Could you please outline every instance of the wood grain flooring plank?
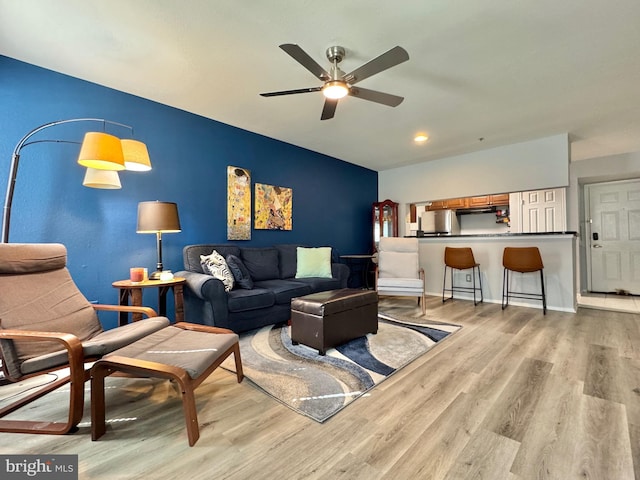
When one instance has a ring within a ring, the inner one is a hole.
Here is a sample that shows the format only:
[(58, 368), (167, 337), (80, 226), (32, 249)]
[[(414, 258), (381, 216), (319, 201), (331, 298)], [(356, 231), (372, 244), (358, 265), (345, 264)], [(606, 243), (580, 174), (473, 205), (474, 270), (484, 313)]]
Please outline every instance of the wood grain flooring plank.
[(522, 440), (521, 446), (513, 463), (511, 471), (518, 474), (519, 478), (530, 480), (544, 480), (565, 479), (569, 478), (571, 463), (566, 460), (573, 458), (575, 452), (574, 443), (577, 433), (576, 426), (578, 425), (580, 408), (582, 397), (582, 382), (575, 380), (569, 380), (560, 376), (550, 375), (540, 396), (539, 403), (530, 422), (536, 427), (527, 430)]
[(480, 425), (488, 405), (483, 402), (479, 402), (466, 394), (459, 394), (445, 411), (431, 424), (425, 427), (423, 434), (414, 443), (407, 447), (401, 457), (384, 472), (384, 478), (410, 479), (442, 479), (450, 469), (474, 433)]
[(640, 425), (634, 424), (628, 424), (629, 432), (630, 442), (632, 453), (632, 459), (635, 477), (636, 480), (640, 479)]
[(458, 480), (462, 479), (469, 480), (477, 479), (508, 480), (512, 477), (509, 468), (512, 463), (520, 445), (520, 443), (505, 437), (480, 428), (472, 437), (444, 478), (446, 480)]
[(630, 480), (634, 479), (633, 463), (629, 432), (625, 409), (622, 404), (586, 395), (583, 395), (574, 437), (575, 449), (574, 457), (570, 462), (572, 470), (569, 478), (576, 478)]
[(621, 377), (622, 371), (621, 360), (617, 348), (608, 347), (600, 345), (590, 345), (588, 352), (587, 369), (584, 381), (584, 394), (600, 398), (617, 402), (623, 402), (623, 393), (620, 388), (622, 381)]
[(529, 425), (552, 366), (550, 363), (537, 360), (525, 359), (491, 408), (483, 427), (489, 430), (517, 441), (521, 441)]

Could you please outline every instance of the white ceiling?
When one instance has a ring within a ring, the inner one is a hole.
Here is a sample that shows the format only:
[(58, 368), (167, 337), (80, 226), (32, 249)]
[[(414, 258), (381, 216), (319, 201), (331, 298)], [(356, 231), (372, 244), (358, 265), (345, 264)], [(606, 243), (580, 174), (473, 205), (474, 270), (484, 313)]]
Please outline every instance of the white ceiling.
[[(394, 2), (373, 0), (283, 0), (255, 1), (221, 0), (0, 0), (0, 54), (136, 95), (377, 170), (382, 170), (567, 132), (572, 140), (572, 161), (640, 150), (640, 0), (407, 0)], [(357, 85), (406, 97), (396, 109), (350, 97), (340, 101), (334, 119), (320, 122), (323, 98), (320, 92), (269, 98), (260, 97), (258, 93), (321, 85), (319, 80), (277, 47), (283, 43), (297, 43), (323, 67), (330, 67), (324, 53), (328, 46), (341, 45), (348, 51), (341, 69), (348, 72), (398, 44), (406, 49), (411, 60), (363, 81)], [(431, 139), (422, 146), (411, 141), (417, 131), (427, 132)]]

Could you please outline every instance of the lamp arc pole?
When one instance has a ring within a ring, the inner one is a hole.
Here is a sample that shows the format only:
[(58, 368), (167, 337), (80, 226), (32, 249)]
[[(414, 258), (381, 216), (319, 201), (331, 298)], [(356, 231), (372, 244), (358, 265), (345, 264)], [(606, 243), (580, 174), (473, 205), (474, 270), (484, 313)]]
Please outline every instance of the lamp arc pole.
[(12, 156), (5, 200), (3, 211), (2, 232), (2, 243), (9, 243), (10, 216), (13, 197), (17, 176), (21, 149), (26, 146), (35, 143), (49, 142), (56, 143), (81, 143), (79, 142), (60, 140), (38, 140), (26, 143), (30, 138), (39, 132), (48, 128), (63, 124), (79, 122), (98, 122), (103, 124), (103, 129), (106, 124), (127, 128), (133, 133), (133, 127), (117, 122), (109, 120), (97, 118), (77, 118), (73, 119), (69, 119), (54, 121), (38, 126), (29, 132), (18, 142), (13, 151)]

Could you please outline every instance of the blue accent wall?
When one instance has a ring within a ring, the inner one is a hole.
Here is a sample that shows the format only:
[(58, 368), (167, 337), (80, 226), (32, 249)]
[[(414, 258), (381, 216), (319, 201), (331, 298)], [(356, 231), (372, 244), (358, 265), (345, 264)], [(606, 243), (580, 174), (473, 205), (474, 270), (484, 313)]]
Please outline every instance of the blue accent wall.
[[(11, 215), (10, 242), (61, 242), (68, 248), (68, 266), (75, 281), (89, 300), (111, 304), (118, 303), (117, 290), (111, 286), (112, 281), (127, 278), (130, 266), (147, 266), (151, 272), (155, 269), (156, 255), (155, 235), (136, 234), (137, 203), (141, 201), (157, 200), (177, 202), (183, 232), (163, 235), (163, 262), (166, 270), (182, 270), (182, 247), (191, 243), (226, 243), (226, 170), (229, 165), (250, 169), (252, 184), (260, 183), (293, 188), (293, 231), (252, 230), (252, 240), (232, 242), (248, 246), (263, 246), (278, 243), (302, 243), (311, 246), (331, 245), (340, 254), (369, 252), (371, 247), (371, 203), (377, 201), (377, 172), (145, 99), (0, 56), (0, 183), (4, 197), (12, 151), (22, 137), (37, 126), (57, 120), (90, 117), (103, 118), (135, 127), (133, 137), (146, 143), (153, 165), (151, 172), (122, 172), (120, 176), (123, 188), (119, 190), (101, 190), (82, 187), (84, 169), (76, 163), (79, 145), (64, 143), (37, 143), (23, 147)], [(31, 140), (62, 140), (81, 141), (84, 132), (103, 128), (97, 122), (54, 126), (39, 133)], [(107, 132), (125, 138), (131, 135), (127, 129), (107, 126)], [(144, 303), (157, 308), (155, 290), (145, 292)], [(106, 320), (107, 328), (116, 325), (116, 317)]]

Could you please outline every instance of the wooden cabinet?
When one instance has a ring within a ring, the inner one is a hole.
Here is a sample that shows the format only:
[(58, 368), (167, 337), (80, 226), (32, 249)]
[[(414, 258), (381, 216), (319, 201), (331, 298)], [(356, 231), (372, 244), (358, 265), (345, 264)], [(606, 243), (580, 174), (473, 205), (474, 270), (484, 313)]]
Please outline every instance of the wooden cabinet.
[(454, 199), (440, 200), (431, 202), (431, 205), (427, 207), (427, 210), (433, 210), (452, 209), (465, 208), (467, 205), (467, 198), (458, 198)]
[(467, 199), (465, 198), (458, 198), (456, 199), (450, 199), (445, 201), (445, 208), (450, 209), (465, 208), (467, 204)]
[(377, 246), (381, 237), (397, 237), (399, 233), (398, 228), (398, 203), (392, 201), (388, 199), (386, 201), (373, 203), (372, 208), (373, 234), (373, 252), (377, 251)]
[(492, 205), (509, 205), (509, 199), (510, 197), (508, 193), (506, 194), (491, 195), (491, 199)]
[(509, 194), (498, 194), (494, 195), (488, 195), (473, 197), (468, 198), (468, 207), (481, 207), (499, 205), (509, 205)]
[(443, 200), (440, 200), (436, 201), (432, 201), (430, 205), (426, 209), (430, 211), (435, 210), (440, 210), (446, 208), (445, 206), (445, 202)]

